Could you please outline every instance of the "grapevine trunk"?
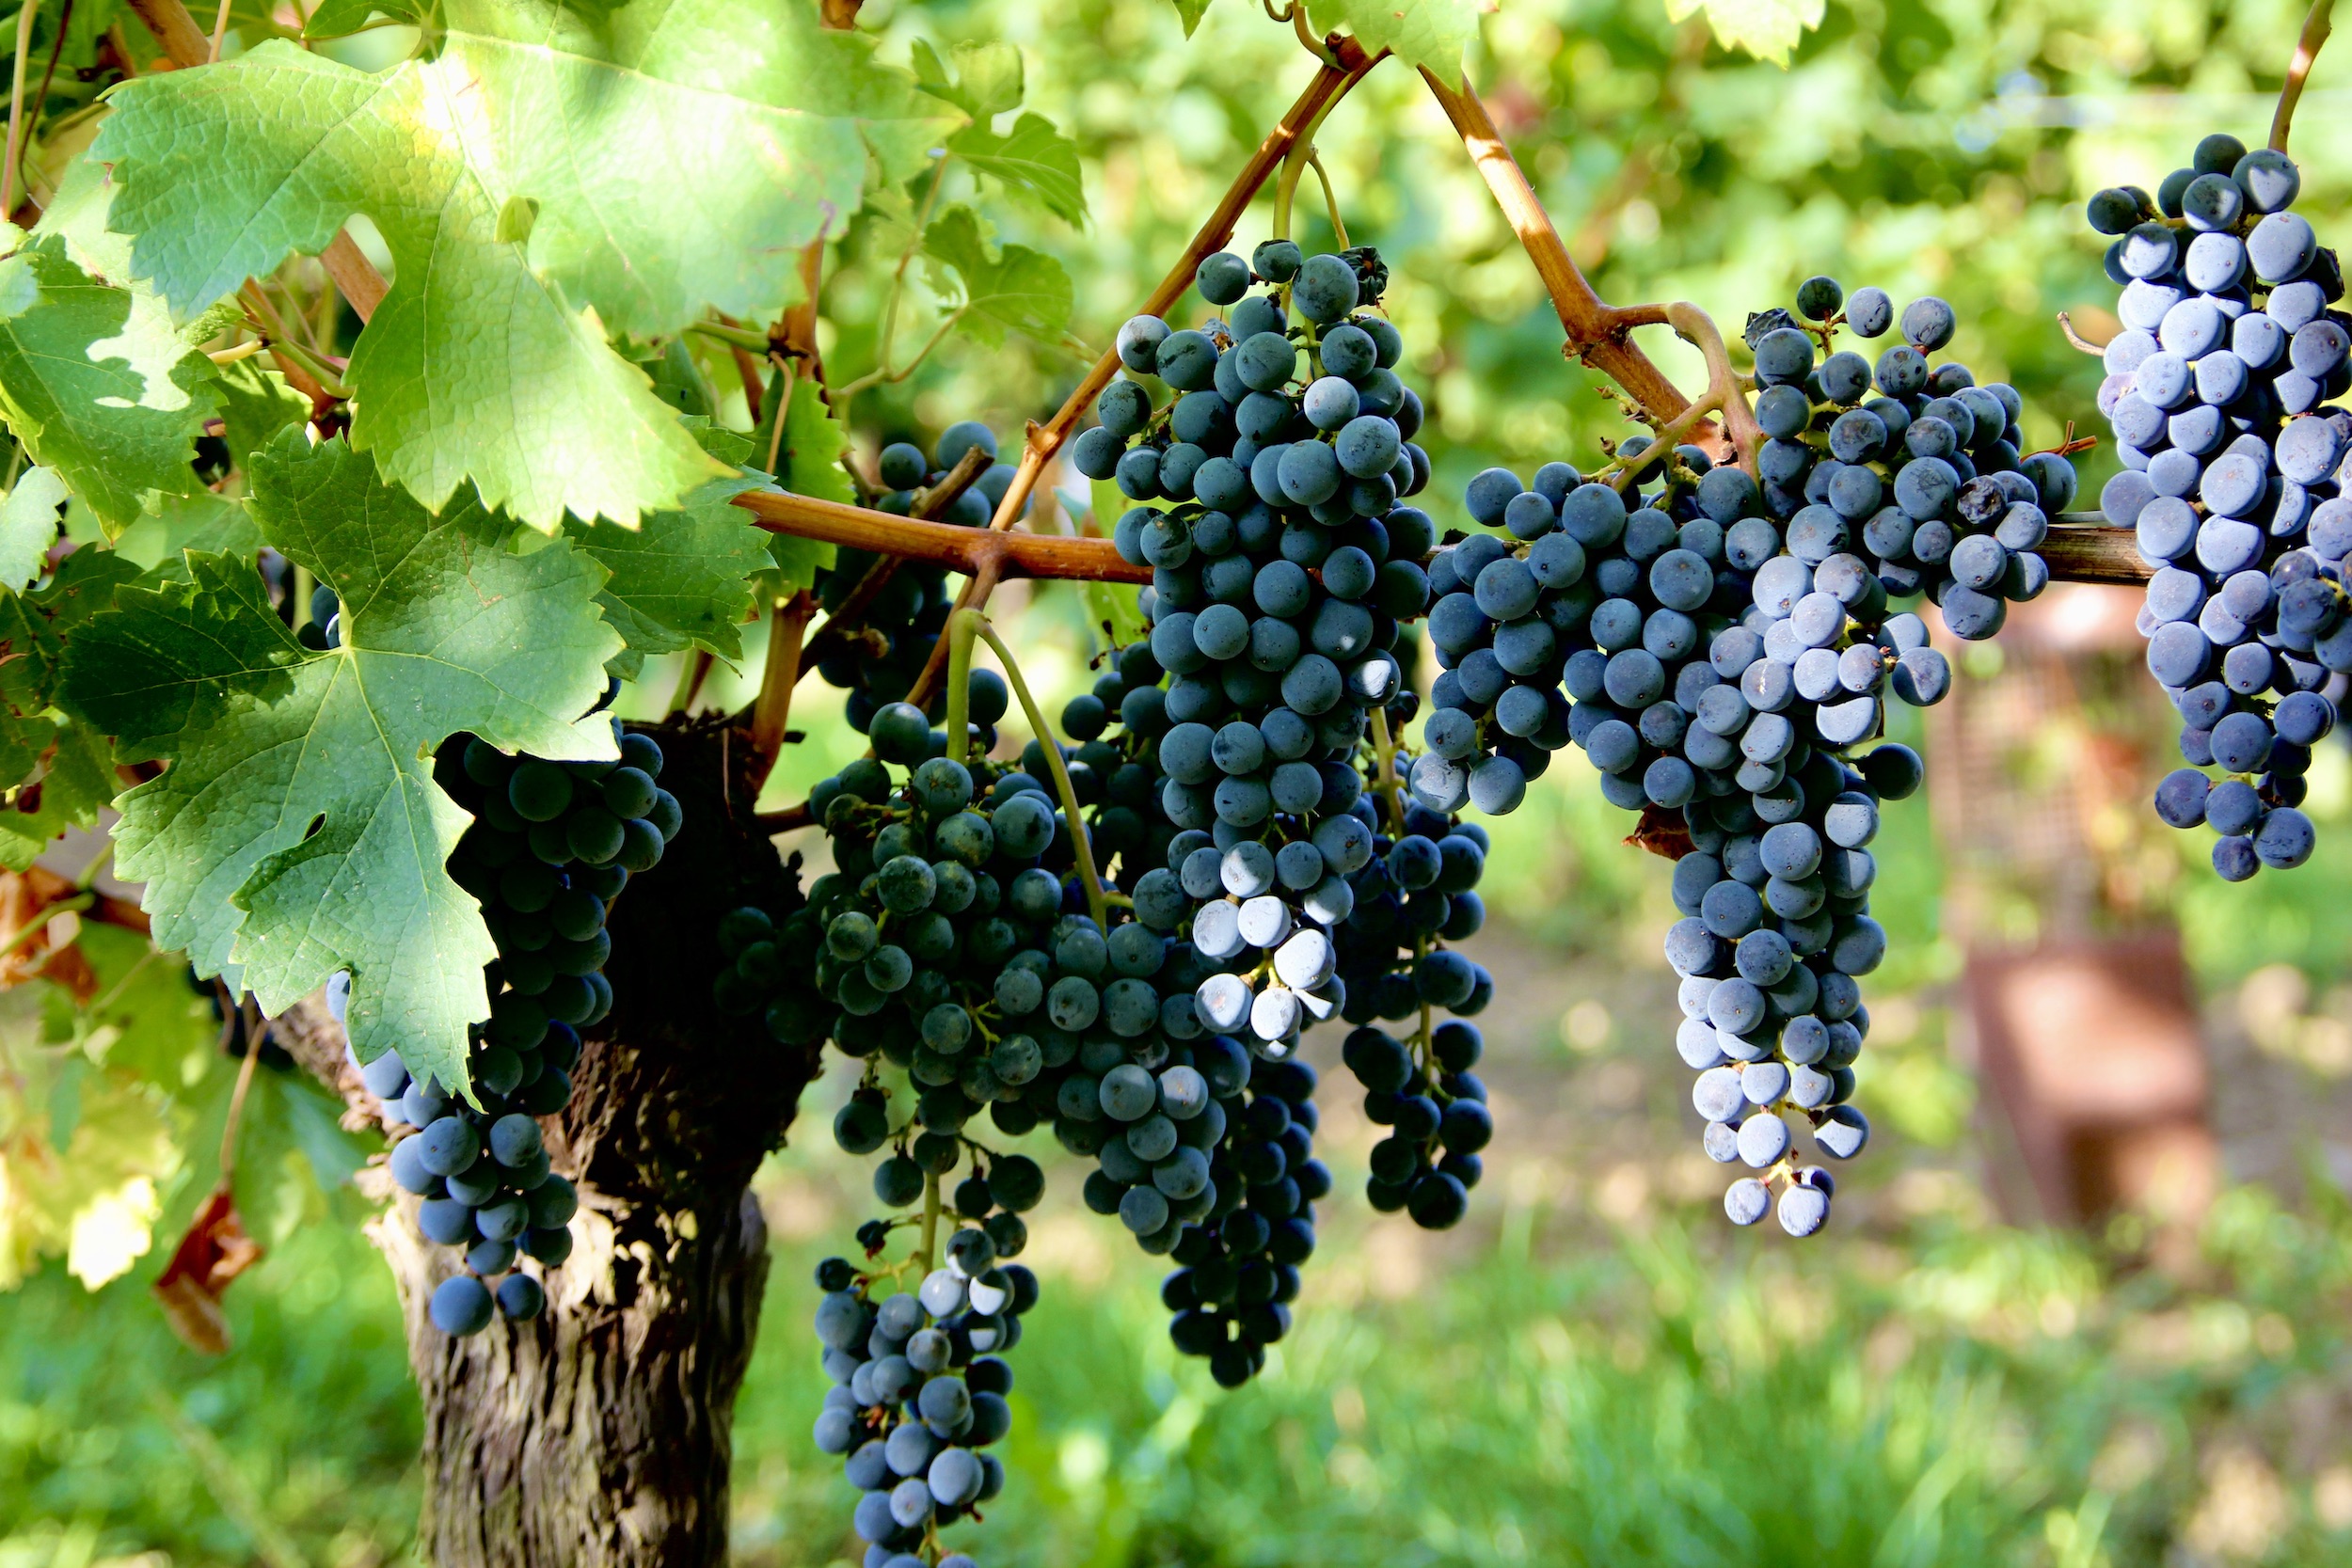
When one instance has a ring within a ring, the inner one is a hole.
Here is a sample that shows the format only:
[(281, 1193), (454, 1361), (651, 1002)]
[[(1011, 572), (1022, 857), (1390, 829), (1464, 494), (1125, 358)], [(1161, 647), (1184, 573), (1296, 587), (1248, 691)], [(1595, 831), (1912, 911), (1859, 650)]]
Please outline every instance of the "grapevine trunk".
[[(547, 1274), (547, 1312), (462, 1339), (442, 1335), (426, 1317), (432, 1289), (457, 1268), (457, 1255), (424, 1241), (405, 1194), (370, 1227), (395, 1276), (424, 1411), (424, 1499), (419, 1556), (445, 1568), (625, 1568), (716, 1563), (725, 1559), (732, 1410), (753, 1346), (769, 1266), (764, 1222), (749, 1183), (766, 1151), (780, 1142), (815, 1065), (813, 1052), (773, 1044), (758, 1019), (726, 1018), (710, 1004), (715, 918), (743, 901), (790, 908), (789, 875), (752, 814), (756, 765), (746, 729), (706, 722), (655, 730), (667, 761), (660, 783), (679, 798), (687, 823), (659, 865), (627, 887), (611, 914), (613, 1013), (589, 1033), (567, 1109), (548, 1122), (547, 1144), (556, 1170), (580, 1184), (575, 1253)], [(343, 1059), (342, 1033), (322, 1006), (309, 1003), (281, 1022), (280, 1037), (353, 1105), (353, 1117), (381, 1122), (382, 1111)], [(379, 1194), (393, 1190), (379, 1168), (367, 1173)]]

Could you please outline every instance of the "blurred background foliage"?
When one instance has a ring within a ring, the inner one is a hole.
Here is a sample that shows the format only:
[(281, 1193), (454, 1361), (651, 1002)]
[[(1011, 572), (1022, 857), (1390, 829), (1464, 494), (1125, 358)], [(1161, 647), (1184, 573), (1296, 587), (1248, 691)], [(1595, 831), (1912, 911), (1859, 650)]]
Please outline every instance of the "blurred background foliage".
[[(1367, 1215), (1356, 1198), (1373, 1131), (1332, 1083), (1323, 1142), (1342, 1181), (1292, 1337), (1258, 1383), (1228, 1396), (1167, 1344), (1154, 1269), (1076, 1204), (1077, 1170), (1057, 1163), (1030, 1251), (1047, 1293), (1018, 1363), (1012, 1482), (979, 1536), (992, 1565), (1790, 1563), (2074, 1568), (2336, 1563), (2352, 1557), (2351, 1211), (2352, 765), (2331, 747), (2313, 769), (2322, 849), (2305, 870), (2227, 887), (2203, 871), (2204, 845), (2122, 813), (2099, 852), (2131, 870), (2135, 907), (2179, 921), (2202, 1003), (2226, 1185), (2202, 1221), (2160, 1245), (2161, 1216), (2124, 1215), (2088, 1236), (2009, 1227), (1986, 1196), (1989, 1142), (1955, 994), (1968, 938), (1949, 927), (1954, 858), (1936, 835), (1937, 788), (1889, 814), (1876, 902), (1896, 941), (1873, 990), (1862, 1093), (1882, 1132), (1848, 1181), (1833, 1233), (1807, 1246), (1724, 1227), (1670, 1042), (1664, 863), (1634, 849), (1570, 752), (1497, 832), (1481, 957), (1503, 982), (1487, 1031), (1501, 1134), (1470, 1223), (1438, 1238)], [(1963, 356), (2024, 391), (2036, 445), (2096, 425), (2096, 362), (2065, 346), (2056, 311), (2103, 340), (2112, 297), (2078, 205), (2099, 184), (2157, 182), (2207, 130), (2260, 139), (2301, 11), (2280, 0), (1831, 2), (1785, 71), (1722, 49), (1652, 0), (1504, 0), (1469, 67), (1581, 261), (1612, 301), (1692, 298), (1730, 329), (1817, 271), (1958, 306)], [(389, 1279), (355, 1226), (350, 1192), (260, 1204), (271, 1254), (230, 1293), (233, 1354), (207, 1362), (172, 1339), (146, 1291), (160, 1256), (93, 1295), (55, 1261), (0, 1303), (0, 1568), (402, 1562), (412, 1535), (420, 1419)], [(901, 58), (914, 37), (1018, 42), (1029, 97), (1080, 145), (1090, 213), (1083, 229), (992, 202), (1004, 238), (1057, 255), (1077, 286), (1071, 343), (947, 341), (905, 379), (861, 392), (847, 412), (862, 450), (978, 416), (1007, 438), (1052, 410), (1310, 71), (1292, 37), (1242, 0), (1216, 0), (1189, 42), (1167, 0), (867, 2), (859, 20)], [(1423, 502), (1454, 527), (1461, 482), (1485, 465), (1584, 461), (1629, 427), (1573, 364), (1534, 275), (1419, 82), (1383, 69), (1335, 113), (1319, 139), (1354, 241), (1381, 246), (1439, 476)], [(817, 1133), (777, 1158), (761, 1185), (778, 1247), (769, 1318), (738, 1418), (737, 1558), (782, 1568), (850, 1560), (845, 1485), (807, 1440), (818, 1377), (803, 1331), (809, 1269), (867, 1210), (855, 1167)], [(822, 345), (836, 383), (873, 368), (872, 325), (897, 254), (880, 225), (853, 233), (826, 289)], [(1093, 645), (1073, 593), (1012, 589), (996, 600), (1033, 680), (1057, 699), (1081, 686)], [(2352, 194), (2352, 88), (2328, 57), (2296, 127), (2310, 214), (2325, 234)], [(2091, 703), (2017, 740), (2011, 782), (2027, 797), (2062, 788), (2090, 728), (2129, 734), (2153, 760), (2170, 740), (2142, 705)], [(808, 682), (770, 803), (784, 803), (862, 750), (832, 691)], [(757, 635), (705, 701), (747, 702), (762, 655)], [(2001, 937), (2031, 942), (2040, 908), (2023, 894), (1991, 903)], [(655, 660), (627, 710), (660, 712), (678, 669)], [(1697, 359), (1657, 328), (1644, 343), (1688, 388)], [(838, 1072), (811, 1093), (800, 1127), (815, 1132), (848, 1090)], [(901, 342), (921, 341), (937, 314), (919, 286)], [(1961, 661), (1970, 683), (1999, 677), (1995, 646)], [(1300, 201), (1302, 239), (1330, 244), (1318, 201)], [(1263, 237), (1262, 200), (1235, 242)], [(2087, 494), (2112, 465), (2090, 453)]]

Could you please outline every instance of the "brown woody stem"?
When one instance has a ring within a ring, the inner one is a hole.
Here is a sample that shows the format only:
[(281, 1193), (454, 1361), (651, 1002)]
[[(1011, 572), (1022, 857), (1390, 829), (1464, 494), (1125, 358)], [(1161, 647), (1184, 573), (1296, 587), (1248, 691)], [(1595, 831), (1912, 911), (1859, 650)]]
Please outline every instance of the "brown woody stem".
[(754, 491), (735, 498), (735, 504), (752, 513), (762, 528), (875, 553), (936, 562), (977, 578), (984, 568), (992, 580), (1016, 577), (1098, 581), (1147, 582), (1152, 571), (1120, 561), (1110, 541), (1034, 534), (1007, 534), (911, 518), (780, 491)]
[[(1602, 301), (1580, 271), (1552, 222), (1486, 108), (1467, 81), (1458, 92), (1424, 69), (1422, 73), (1530, 258), (1554, 305), (1567, 340), (1563, 350), (1604, 372), (1658, 420), (1672, 420), (1691, 403), (1629, 337), (1632, 327), (1668, 320), (1659, 307), (1614, 308)], [(1712, 437), (1712, 429), (1699, 426), (1691, 433), (1702, 439)]]
[(815, 603), (812, 594), (803, 590), (774, 608), (760, 692), (755, 706), (751, 735), (752, 745), (764, 765), (758, 769), (762, 782), (780, 752), (787, 727), (791, 704), (803, 662), (803, 638)]

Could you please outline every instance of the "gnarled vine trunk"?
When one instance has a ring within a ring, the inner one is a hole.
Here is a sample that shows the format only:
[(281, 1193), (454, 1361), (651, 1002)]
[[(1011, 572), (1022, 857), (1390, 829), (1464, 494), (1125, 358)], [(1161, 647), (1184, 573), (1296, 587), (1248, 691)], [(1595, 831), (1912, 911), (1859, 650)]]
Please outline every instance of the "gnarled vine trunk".
[[(710, 1004), (716, 917), (742, 901), (777, 902), (787, 876), (751, 812), (756, 784), (745, 730), (707, 722), (655, 729), (667, 759), (660, 782), (681, 800), (686, 825), (655, 870), (633, 879), (612, 911), (613, 1013), (590, 1032), (568, 1108), (548, 1125), (553, 1167), (580, 1186), (571, 1259), (545, 1274), (549, 1306), (541, 1317), (454, 1340), (431, 1326), (425, 1309), (433, 1289), (459, 1267), (454, 1251), (424, 1241), (406, 1195), (370, 1227), (397, 1281), (425, 1417), (421, 1556), (443, 1568), (690, 1568), (725, 1559), (733, 1406), (751, 1354), (768, 1268), (765, 1224), (748, 1185), (764, 1153), (780, 1141), (818, 1059), (813, 1052), (776, 1046), (758, 1019), (725, 1019)], [(315, 1002), (281, 1020), (280, 1037), (353, 1104), (353, 1117), (380, 1123), (380, 1110), (343, 1061), (341, 1028)], [(389, 1180), (375, 1166), (368, 1174), (388, 1194)]]

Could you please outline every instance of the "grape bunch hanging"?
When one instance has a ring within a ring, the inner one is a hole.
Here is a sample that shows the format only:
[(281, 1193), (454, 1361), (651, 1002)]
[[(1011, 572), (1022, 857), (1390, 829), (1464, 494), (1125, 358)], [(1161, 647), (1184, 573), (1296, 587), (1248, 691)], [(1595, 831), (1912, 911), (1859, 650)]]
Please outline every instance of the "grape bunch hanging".
[(518, 1320), (535, 1317), (545, 1306), (544, 1285), (517, 1265), (523, 1257), (552, 1268), (569, 1257), (578, 1196), (572, 1181), (551, 1171), (540, 1123), (565, 1106), (581, 1048), (580, 1030), (601, 1021), (612, 1008), (612, 989), (602, 971), (611, 952), (606, 914), (633, 874), (652, 869), (683, 824), (678, 801), (657, 783), (664, 761), (658, 742), (613, 721), (617, 762), (560, 762), (505, 754), (466, 735), (453, 737), (436, 756), (436, 783), (474, 817), (449, 861), (451, 879), (480, 901), (499, 956), (488, 968), (491, 1016), (472, 1029), (468, 1071), (476, 1101), (453, 1097), (433, 1078), (412, 1079), (396, 1053), (386, 1053), (361, 1071), (390, 1117), (416, 1130), (393, 1145), (389, 1168), (398, 1186), (421, 1198), (417, 1223), (429, 1241), (462, 1251), (463, 1270), (441, 1282), (429, 1302), (429, 1318), (444, 1334), (478, 1334), (498, 1314)]
[(2303, 864), (2315, 847), (2314, 826), (2301, 809), (2312, 748), (2333, 729), (2352, 662), (2352, 622), (2345, 618), (2344, 558), (2352, 551), (2352, 500), (2343, 497), (2343, 464), (2352, 445), (2352, 412), (2320, 405), (2352, 388), (2352, 317), (2331, 308), (2344, 293), (2340, 261), (2292, 206), (2300, 190), (2300, 172), (2284, 155), (2216, 133), (2198, 143), (2190, 166), (2170, 173), (2153, 198), (2136, 187), (2101, 190), (2088, 204), (2091, 228), (2115, 237), (2105, 258), (2124, 328), (2106, 346), (2099, 405), (2110, 420), (2124, 466), (2101, 492), (2109, 521), (2135, 528), (2138, 551), (2154, 570), (2139, 619), (2149, 667), (2180, 714), (2183, 767), (2159, 783), (2155, 813), (2173, 828), (2214, 828), (2213, 867), (2230, 882)]
[[(848, 693), (844, 717), (863, 734), (881, 706), (905, 697), (930, 660), (951, 607), (945, 568), (932, 562), (898, 562), (888, 566), (888, 578), (855, 615), (856, 631), (818, 662), (819, 677)], [(948, 426), (939, 436), (929, 458), (917, 445), (900, 440), (882, 448), (877, 467), (884, 489), (873, 503), (879, 511), (909, 515), (925, 487), (941, 484), (975, 448), (990, 461), (972, 484), (961, 490), (936, 520), (962, 527), (984, 528), (1015, 476), (1013, 466), (997, 461), (998, 440), (983, 422), (965, 420)], [(840, 613), (884, 558), (845, 546), (836, 549), (834, 563), (817, 572), (814, 585), (818, 606), (831, 616)]]
[(1773, 1211), (1791, 1235), (1811, 1235), (1827, 1220), (1835, 1179), (1798, 1161), (1787, 1115), (1800, 1117), (1823, 1155), (1849, 1160), (1867, 1143), (1868, 1120), (1850, 1103), (1868, 1020), (1858, 981), (1884, 958), (1886, 933), (1868, 914), (1880, 803), (1917, 788), (1920, 760), (1902, 745), (1864, 746), (1883, 732), (1884, 698), (1931, 705), (1949, 689), (1950, 670), (1920, 617), (1894, 604), (1925, 593), (1958, 636), (1991, 636), (2010, 602), (2038, 595), (2049, 576), (2035, 549), (2075, 489), (2064, 453), (2019, 454), (2018, 395), (2007, 386), (1978, 387), (1965, 365), (1929, 359), (1954, 335), (1953, 311), (1932, 296), (1902, 310), (1899, 341), (1875, 358), (1832, 348), (1840, 326), (1870, 340), (1899, 325), (1889, 297), (1817, 277), (1799, 289), (1797, 313), (1774, 309), (1752, 319), (1762, 483), (1689, 445), (1662, 452), (1636, 436), (1590, 481), (1566, 462), (1545, 465), (1529, 486), (1504, 468), (1482, 472), (1468, 487), (1470, 516), (1508, 535), (1474, 534), (1432, 558), (1430, 633), (1440, 665), (1411, 787), (1430, 809), (1509, 811), (1564, 745), (1583, 750), (1613, 805), (1645, 812), (1677, 847), (1673, 895), (1683, 915), (1665, 939), (1685, 1017), (1676, 1046), (1692, 1069), (1709, 1157), (1751, 1170), (1729, 1184), (1725, 1212), (1745, 1226)]

